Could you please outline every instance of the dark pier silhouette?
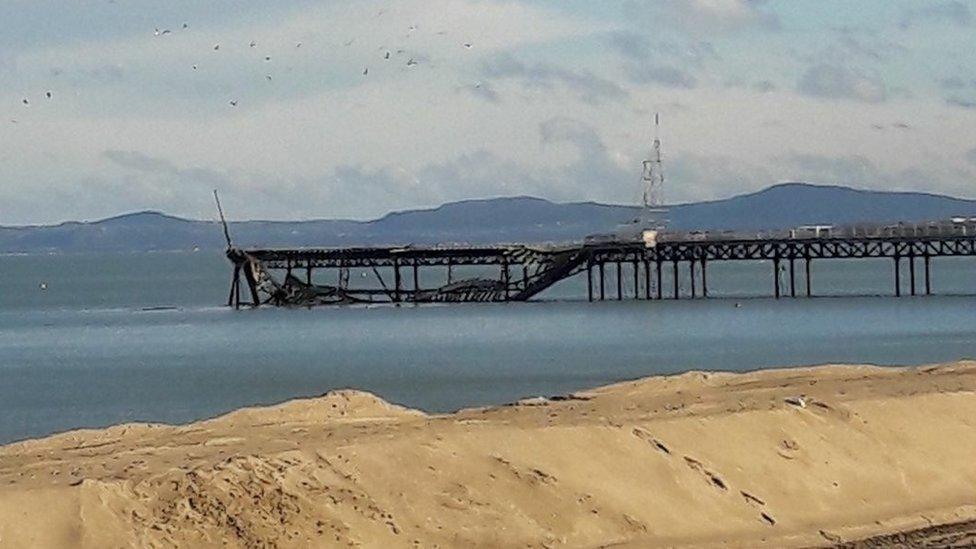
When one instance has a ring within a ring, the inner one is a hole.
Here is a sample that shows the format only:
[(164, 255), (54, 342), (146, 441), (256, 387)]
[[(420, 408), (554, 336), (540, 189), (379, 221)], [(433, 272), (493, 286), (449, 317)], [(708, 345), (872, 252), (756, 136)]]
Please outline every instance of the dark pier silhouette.
[[(711, 232), (656, 233), (653, 241), (602, 235), (572, 244), (415, 247), (411, 246), (326, 249), (243, 249), (230, 246), (227, 255), (234, 267), (228, 305), (304, 306), (359, 303), (526, 302), (560, 281), (585, 272), (588, 300), (624, 299), (625, 291), (633, 300), (681, 299), (680, 282), (686, 280), (691, 298), (709, 298), (708, 265), (717, 262), (767, 261), (772, 263), (772, 297), (812, 296), (811, 263), (815, 261), (889, 258), (892, 262), (893, 296), (931, 294), (932, 258), (976, 256), (976, 223), (969, 219), (918, 224), (799, 228), (786, 231), (750, 234)], [(480, 267), (477, 277), (457, 278), (457, 269)], [(614, 288), (607, 288), (607, 266), (615, 272)], [(665, 270), (670, 269), (671, 289), (663, 285)], [(350, 277), (350, 269), (359, 269), (361, 277)], [(803, 287), (798, 289), (797, 280), (801, 269)], [(907, 270), (908, 284), (906, 289), (902, 271)], [(242, 281), (249, 295), (242, 298)], [(334, 281), (323, 285), (322, 277)]]

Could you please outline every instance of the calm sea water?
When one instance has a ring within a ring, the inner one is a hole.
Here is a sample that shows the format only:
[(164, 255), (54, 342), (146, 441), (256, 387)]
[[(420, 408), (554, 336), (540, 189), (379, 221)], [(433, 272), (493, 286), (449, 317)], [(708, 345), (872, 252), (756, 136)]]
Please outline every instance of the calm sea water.
[[(839, 362), (908, 364), (944, 361), (976, 356), (976, 297), (976, 261), (941, 259), (933, 262), (933, 288), (940, 296), (892, 299), (892, 261), (815, 262), (812, 279), (815, 293), (847, 297), (773, 300), (771, 265), (762, 263), (709, 266), (709, 288), (715, 299), (653, 302), (635, 301), (585, 303), (585, 279), (566, 280), (536, 303), (406, 307), (383, 306), (286, 310), (267, 309), (235, 311), (222, 307), (229, 285), (230, 267), (219, 254), (170, 253), (61, 256), (0, 256), (0, 443), (81, 427), (95, 427), (130, 421), (183, 422), (211, 416), (242, 406), (273, 403), (348, 386), (368, 390), (394, 402), (433, 411), (512, 401), (525, 396), (558, 394), (624, 379), (694, 369), (748, 370), (757, 368)], [(607, 270), (607, 294), (616, 296), (615, 274)]]

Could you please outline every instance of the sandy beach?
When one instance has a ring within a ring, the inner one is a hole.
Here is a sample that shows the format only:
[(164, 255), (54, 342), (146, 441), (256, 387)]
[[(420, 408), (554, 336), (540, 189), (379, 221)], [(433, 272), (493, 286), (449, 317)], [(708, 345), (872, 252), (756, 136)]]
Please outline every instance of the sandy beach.
[(218, 418), (183, 426), (133, 424), (69, 433), (0, 447), (0, 547), (586, 547), (715, 546), (821, 547), (859, 541), (861, 546), (963, 544), (976, 538), (976, 361), (904, 369), (866, 366), (830, 366), (736, 374), (698, 372), (626, 382), (562, 397), (527, 399), (516, 404), (433, 416), (392, 405), (370, 394), (349, 390), (271, 407), (240, 410)]

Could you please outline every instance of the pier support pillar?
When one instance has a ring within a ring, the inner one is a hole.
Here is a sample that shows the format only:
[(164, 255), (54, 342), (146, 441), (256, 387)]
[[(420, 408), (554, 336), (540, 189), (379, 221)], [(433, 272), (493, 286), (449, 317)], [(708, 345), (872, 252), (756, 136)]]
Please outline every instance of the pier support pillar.
[(393, 302), (401, 302), (401, 295), (402, 283), (401, 276), (400, 265), (398, 260), (394, 260), (394, 266), (393, 264), (394, 274), (394, 287)]
[(693, 257), (689, 262), (690, 284), (690, 288), (691, 298), (694, 299), (696, 298), (696, 278), (695, 267), (697, 262)]
[(656, 258), (656, 291), (658, 300), (663, 300), (663, 289), (662, 266), (662, 262), (660, 258)]
[(587, 275), (587, 283), (588, 301), (593, 302), (594, 297), (593, 292), (592, 269), (592, 260), (588, 260), (586, 269)]
[(622, 262), (618, 261), (616, 263), (616, 271), (617, 293), (617, 300), (619, 301), (623, 299), (622, 284)]
[(931, 295), (930, 270), (930, 257), (927, 252), (924, 257), (924, 267), (925, 289), (925, 295)]
[(650, 300), (652, 298), (651, 281), (651, 270), (649, 261), (645, 260), (643, 262), (644, 269), (645, 287), (645, 295), (647, 300)]
[(805, 258), (805, 278), (806, 294), (807, 298), (812, 297), (811, 269), (811, 259), (808, 255)]
[(910, 293), (911, 297), (916, 295), (916, 288), (915, 265), (915, 258), (914, 253), (909, 255), (910, 281)]
[(510, 296), (510, 271), (508, 262), (505, 259), (502, 264), (502, 282), (504, 286), (504, 293), (506, 302)]
[(634, 259), (632, 263), (633, 267), (633, 273), (634, 299), (637, 300), (640, 298), (639, 285), (639, 265), (638, 260)]
[(895, 296), (900, 298), (901, 294), (900, 266), (900, 256), (896, 254), (894, 258), (895, 280)]
[(773, 261), (774, 279), (774, 298), (779, 299), (781, 294), (780, 287), (780, 261), (779, 257), (775, 257)]
[(600, 260), (598, 267), (599, 281), (600, 297), (600, 301), (605, 301), (605, 271), (604, 262)]
[(413, 288), (415, 295), (419, 293), (420, 289), (419, 282), (419, 265), (415, 262), (413, 266)]
[(310, 260), (306, 265), (306, 281), (307, 285), (311, 286), (312, 282), (312, 266)]
[(240, 283), (240, 273), (241, 269), (240, 265), (235, 263), (231, 283), (227, 305), (230, 306), (234, 305), (236, 309), (239, 308), (240, 301), (239, 297)]
[(676, 258), (673, 262), (673, 297), (675, 300), (679, 300), (679, 263)]
[(790, 293), (792, 298), (796, 298), (795, 275), (795, 259), (791, 256), (789, 259), (790, 286)]
[(250, 261), (248, 261), (243, 268), (245, 279), (248, 285), (250, 292), (252, 301), (251, 305), (254, 307), (260, 307), (260, 299), (258, 294), (256, 277), (255, 278), (252, 266)]
[(705, 257), (701, 257), (701, 261), (702, 295), (703, 299), (708, 297), (707, 274), (707, 261)]

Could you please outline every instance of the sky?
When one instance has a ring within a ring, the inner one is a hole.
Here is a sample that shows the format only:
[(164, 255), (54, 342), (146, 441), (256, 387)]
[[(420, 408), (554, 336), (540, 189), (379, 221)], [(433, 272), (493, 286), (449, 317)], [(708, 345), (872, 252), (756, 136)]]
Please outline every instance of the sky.
[(213, 219), (212, 189), (218, 188), (230, 219), (376, 218), (387, 212), (473, 198), (530, 195), (552, 200), (639, 203), (641, 162), (650, 152), (655, 111), (661, 113), (666, 203), (724, 198), (792, 180), (872, 189), (926, 191), (976, 199), (976, 0), (401, 0), (393, 1), (121, 0), (3, 0), (0, 39), (0, 226), (94, 219), (147, 209), (193, 218)]

